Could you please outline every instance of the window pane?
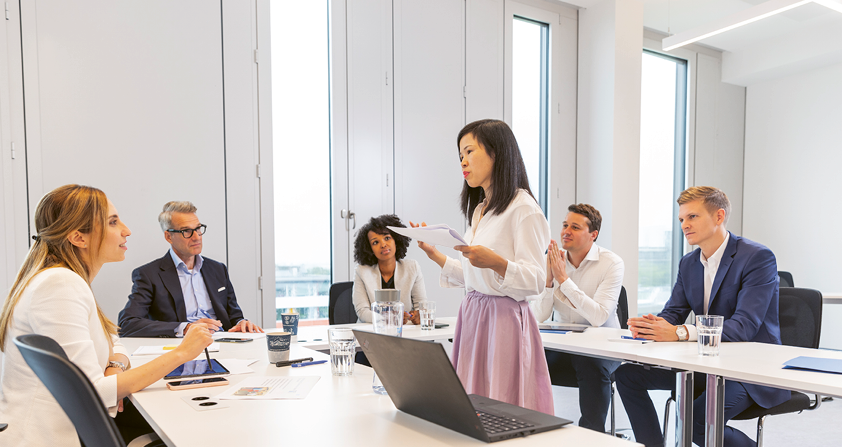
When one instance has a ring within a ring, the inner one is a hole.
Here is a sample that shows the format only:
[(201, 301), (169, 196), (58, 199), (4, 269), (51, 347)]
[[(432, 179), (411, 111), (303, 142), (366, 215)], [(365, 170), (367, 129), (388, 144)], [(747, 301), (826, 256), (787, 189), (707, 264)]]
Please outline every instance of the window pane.
[(512, 129), (518, 142), (530, 182), (530, 188), (546, 214), (547, 210), (546, 203), (547, 116), (548, 82), (548, 25), (516, 17), (513, 21), (512, 52)]
[(639, 255), (638, 314), (658, 313), (670, 295), (682, 249), (682, 239), (678, 231), (675, 201), (677, 197), (676, 191), (682, 191), (684, 184), (684, 124), (686, 113), (683, 99), (686, 94), (686, 64), (681, 61), (644, 52), (643, 56), (642, 73), (640, 166)]
[(327, 1), (310, 1), (306, 2), (283, 0), (271, 4), (273, 133), (274, 148), (275, 270), (276, 306), (279, 321), (282, 310), (296, 307), (301, 315), (302, 324), (315, 323), (327, 324), (328, 291), (331, 279), (330, 176), (328, 31)]

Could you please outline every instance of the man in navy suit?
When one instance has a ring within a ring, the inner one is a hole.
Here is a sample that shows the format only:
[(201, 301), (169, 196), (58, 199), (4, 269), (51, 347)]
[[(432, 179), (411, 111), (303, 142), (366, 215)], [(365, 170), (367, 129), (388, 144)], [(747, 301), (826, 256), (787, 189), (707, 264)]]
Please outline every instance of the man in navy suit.
[[(731, 208), (728, 198), (720, 189), (709, 187), (693, 187), (683, 191), (678, 199), (681, 228), (689, 244), (700, 247), (681, 259), (676, 282), (670, 298), (660, 314), (628, 319), (628, 323), (633, 335), (661, 342), (696, 341), (695, 325), (684, 323), (691, 311), (698, 315), (724, 315), (722, 342), (754, 342), (781, 344), (778, 311), (778, 280), (775, 256), (768, 248), (755, 242), (733, 235), (725, 229)], [(664, 442), (657, 415), (648, 393), (649, 389), (674, 390), (676, 380), (674, 372), (658, 369), (646, 369), (639, 365), (624, 364), (615, 372), (617, 386), (634, 432), (636, 441), (649, 446), (663, 446)], [(776, 406), (790, 399), (790, 391), (737, 382), (725, 381), (724, 398), (724, 418), (726, 422), (755, 403), (765, 408)], [(703, 392), (694, 402), (693, 443), (704, 446), (705, 397)], [(757, 445), (741, 431), (726, 426), (724, 430), (724, 444), (730, 447)], [(697, 378), (695, 384), (703, 387), (705, 381)]]
[(201, 223), (196, 214), (197, 208), (190, 202), (167, 202), (158, 218), (165, 237), (171, 248), (164, 256), (134, 270), (132, 274), (133, 286), (129, 301), (119, 315), (120, 335), (126, 337), (183, 337), (194, 323), (205, 323), (211, 331), (224, 330), (231, 332), (263, 332), (261, 328), (244, 318), (239, 306), (225, 264), (201, 256), (203, 235), (207, 226)]

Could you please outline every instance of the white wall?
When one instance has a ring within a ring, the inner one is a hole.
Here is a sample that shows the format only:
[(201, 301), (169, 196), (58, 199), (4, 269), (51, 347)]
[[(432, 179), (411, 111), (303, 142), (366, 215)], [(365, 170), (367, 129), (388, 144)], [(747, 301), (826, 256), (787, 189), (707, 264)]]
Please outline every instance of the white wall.
[[(818, 289), (825, 295), (842, 295), (842, 285), (839, 273), (842, 269), (842, 258), (839, 254), (841, 240), (835, 227), (842, 217), (839, 199), (842, 194), (842, 184), (839, 179), (842, 156), (840, 145), (842, 138), (842, 63), (753, 85), (747, 87), (745, 143), (745, 170), (743, 235), (766, 245), (776, 254), (779, 270), (792, 272), (796, 286)], [(842, 329), (838, 324), (842, 315), (841, 305), (825, 305), (821, 346), (842, 349)]]

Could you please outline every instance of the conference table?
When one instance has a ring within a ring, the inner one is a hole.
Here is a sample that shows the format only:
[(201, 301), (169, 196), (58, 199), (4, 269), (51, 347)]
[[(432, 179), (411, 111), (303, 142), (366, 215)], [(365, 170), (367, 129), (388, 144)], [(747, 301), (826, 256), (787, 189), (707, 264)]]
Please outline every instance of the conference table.
[[(336, 377), (331, 374), (329, 363), (298, 368), (284, 367), (279, 368), (268, 362), (265, 338), (258, 338), (248, 343), (220, 343), (220, 350), (210, 355), (225, 365), (225, 359), (258, 359), (250, 367), (255, 373), (228, 376), (232, 388), (250, 376), (318, 376), (318, 381), (306, 397), (299, 400), (219, 400), (224, 407), (199, 412), (186, 401), (194, 397), (216, 397), (229, 387), (216, 387), (171, 391), (160, 381), (131, 396), (131, 400), (161, 438), (168, 446), (249, 445), (330, 445), (354, 446), (358, 445), (443, 446), (478, 446), (483, 442), (399, 411), (388, 397), (372, 393), (373, 369), (357, 364), (351, 377)], [(624, 440), (571, 425), (559, 429), (502, 442), (507, 446), (580, 445), (614, 447), (637, 445)], [(330, 358), (317, 350), (327, 348), (325, 327), (309, 330), (303, 326), (298, 338), (305, 340), (308, 333), (315, 339), (324, 334), (324, 340), (312, 340), (292, 344), (290, 358), (312, 357), (317, 360)], [(406, 327), (403, 336), (425, 340), (452, 338), (454, 325), (440, 330), (422, 331), (417, 327)], [(122, 342), (130, 353), (141, 346), (163, 346), (175, 344), (179, 340), (156, 338), (122, 338)], [(136, 366), (150, 360), (153, 356), (132, 356), (132, 365)]]
[[(674, 370), (677, 376), (676, 398), (679, 416), (676, 421), (676, 435), (681, 446), (692, 447), (693, 372), (707, 374), (707, 389), (706, 446), (719, 447), (723, 446), (724, 416), (723, 387), (725, 379), (799, 391), (806, 393), (842, 398), (842, 382), (837, 374), (831, 374), (781, 368), (785, 362), (799, 356), (816, 357), (842, 360), (842, 352), (758, 343), (722, 343), (719, 357), (699, 357), (697, 342), (651, 343), (611, 341), (630, 334), (629, 330), (606, 328), (589, 328), (581, 333), (570, 332), (565, 334), (541, 333), (544, 348), (601, 358), (631, 362)], [(437, 322), (448, 323), (448, 327), (431, 331), (421, 331), (413, 327), (406, 329), (404, 333), (426, 332), (418, 337), (429, 340), (442, 340), (454, 337), (456, 317), (437, 319)], [(326, 328), (311, 328), (306, 335), (314, 348), (320, 348), (319, 341), (321, 331), (326, 332)]]

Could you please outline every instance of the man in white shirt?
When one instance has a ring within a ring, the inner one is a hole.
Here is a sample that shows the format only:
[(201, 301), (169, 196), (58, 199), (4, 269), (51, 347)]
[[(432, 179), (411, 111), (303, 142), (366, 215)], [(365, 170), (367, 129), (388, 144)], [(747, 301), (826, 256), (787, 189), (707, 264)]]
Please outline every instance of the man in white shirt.
[[(552, 322), (586, 324), (596, 327), (620, 327), (616, 311), (624, 273), (624, 264), (621, 258), (612, 252), (595, 244), (601, 225), (601, 215), (593, 206), (585, 204), (575, 204), (568, 207), (568, 213), (562, 225), (562, 250), (553, 239), (548, 250), (546, 287), (539, 300), (531, 302), (531, 307), (539, 322), (547, 320), (552, 314)], [(620, 362), (546, 350), (546, 356), (553, 385), (578, 386), (581, 416), (579, 426), (603, 432), (610, 401), (611, 386), (610, 377)]]

